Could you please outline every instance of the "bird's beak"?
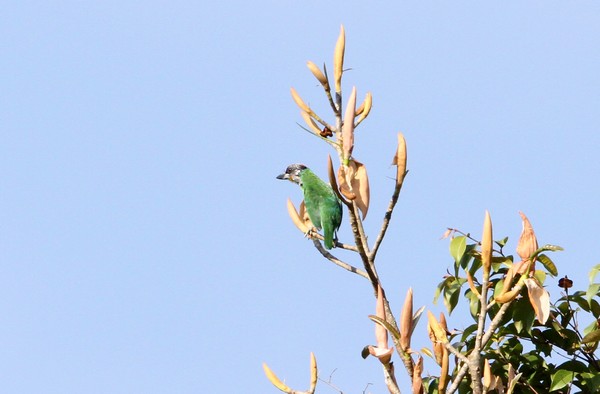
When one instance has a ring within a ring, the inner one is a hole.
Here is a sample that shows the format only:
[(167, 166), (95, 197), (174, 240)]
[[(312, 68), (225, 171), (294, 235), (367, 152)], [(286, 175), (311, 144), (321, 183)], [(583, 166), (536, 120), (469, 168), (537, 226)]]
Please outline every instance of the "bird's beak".
[(289, 174), (285, 173), (286, 174), (281, 174), (276, 177), (276, 179), (283, 180), (289, 180)]

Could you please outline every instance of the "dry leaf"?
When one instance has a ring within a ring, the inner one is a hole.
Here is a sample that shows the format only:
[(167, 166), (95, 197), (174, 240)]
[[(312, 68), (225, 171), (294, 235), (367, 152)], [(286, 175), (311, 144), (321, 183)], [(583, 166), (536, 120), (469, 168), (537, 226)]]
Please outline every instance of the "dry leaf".
[[(303, 219), (303, 214), (299, 214), (291, 200), (288, 197), (287, 203), (287, 207), (288, 213), (293, 222), (299, 230), (306, 234), (311, 227), (308, 227)], [(303, 201), (300, 207), (301, 212), (303, 208)]]
[(550, 300), (549, 293), (533, 278), (526, 278), (525, 281), (525, 285), (527, 286), (529, 297), (530, 302), (535, 312), (536, 318), (541, 324), (545, 324), (549, 316), (550, 312)]
[(355, 201), (362, 214), (362, 219), (365, 220), (368, 211), (370, 199), (370, 192), (368, 176), (365, 165), (355, 160), (351, 160), (349, 167), (350, 173), (349, 177), (351, 184), (351, 189), (356, 195)]
[(343, 166), (341, 166), (338, 170), (337, 176), (338, 178), (339, 190), (343, 196), (347, 199), (352, 201), (353, 200), (357, 197), (355, 193), (351, 190), (350, 186), (346, 180), (346, 173)]
[(400, 331), (401, 335), (400, 342), (403, 350), (405, 351), (410, 348), (411, 338), (412, 325), (413, 311), (413, 293), (412, 288), (409, 288), (407, 292), (402, 311), (401, 318), (401, 322)]
[(407, 156), (406, 143), (405, 139), (402, 133), (398, 133), (398, 141), (397, 150), (392, 162), (392, 165), (396, 165), (397, 169), (396, 184), (399, 185), (403, 183), (404, 178), (406, 174)]
[(483, 385), (486, 391), (490, 391), (488, 390), (494, 389), (495, 384), (495, 380), (494, 377), (491, 372), (491, 367), (488, 359), (484, 359), (483, 383)]
[(354, 123), (356, 100), (356, 87), (353, 87), (352, 91), (348, 100), (344, 117), (342, 128), (342, 151), (343, 161), (346, 166), (351, 156), (354, 145)]
[(343, 70), (344, 55), (345, 49), (345, 32), (344, 27), (345, 26), (341, 25), (340, 33), (335, 47), (334, 54), (334, 59), (333, 63), (334, 67), (334, 73), (335, 89), (338, 94), (341, 93), (341, 82)]
[(300, 203), (299, 210), (299, 216), (305, 225), (308, 229), (311, 229), (315, 227), (311, 221), (305, 206), (304, 200)]

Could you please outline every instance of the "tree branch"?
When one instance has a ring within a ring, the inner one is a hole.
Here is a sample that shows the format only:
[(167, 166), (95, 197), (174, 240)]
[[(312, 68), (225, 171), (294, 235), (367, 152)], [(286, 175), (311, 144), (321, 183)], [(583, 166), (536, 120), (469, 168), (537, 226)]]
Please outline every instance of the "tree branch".
[(369, 279), (369, 275), (366, 272), (340, 260), (327, 251), (323, 246), (319, 240), (313, 239), (314, 246), (323, 256), (335, 264), (344, 269), (350, 272), (354, 273), (367, 279)]
[[(394, 191), (383, 220), (382, 226), (374, 244), (369, 256), (369, 259), (374, 262), (378, 249), (384, 238), (391, 219), (392, 214), (399, 197), (400, 192), (403, 184), (404, 176), (401, 182), (397, 183), (395, 187)], [(409, 172), (406, 170), (405, 175)]]

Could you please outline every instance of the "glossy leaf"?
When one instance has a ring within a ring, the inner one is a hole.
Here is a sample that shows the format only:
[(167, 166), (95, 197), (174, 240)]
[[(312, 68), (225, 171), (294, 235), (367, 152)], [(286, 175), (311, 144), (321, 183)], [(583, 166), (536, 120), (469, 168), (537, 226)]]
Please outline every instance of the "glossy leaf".
[(591, 303), (592, 298), (597, 295), (600, 290), (600, 283), (594, 283), (589, 286), (587, 291), (586, 294), (586, 299), (588, 303), (589, 306)]
[(457, 264), (461, 259), (466, 249), (466, 237), (464, 236), (460, 236), (453, 238), (450, 244), (450, 253), (453, 258)]
[(566, 370), (559, 370), (553, 374), (551, 382), (550, 391), (558, 390), (566, 386), (571, 383), (573, 379), (575, 374), (573, 372)]
[(590, 343), (599, 342), (600, 340), (600, 329), (595, 329), (597, 330), (592, 331), (586, 335), (585, 336), (582, 340), (582, 343)]
[(549, 257), (544, 254), (540, 254), (537, 256), (537, 260), (547, 269), (549, 274), (555, 277), (559, 274), (557, 268), (553, 262)]
[(594, 283), (595, 277), (600, 270), (600, 263), (592, 268), (589, 274), (589, 280), (590, 284), (593, 283)]

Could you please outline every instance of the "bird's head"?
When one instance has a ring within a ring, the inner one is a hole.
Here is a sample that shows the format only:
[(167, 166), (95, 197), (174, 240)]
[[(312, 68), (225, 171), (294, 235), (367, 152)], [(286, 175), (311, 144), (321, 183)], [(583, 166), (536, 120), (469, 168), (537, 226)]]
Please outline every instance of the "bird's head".
[(291, 164), (286, 168), (285, 173), (277, 176), (276, 178), (282, 180), (288, 180), (297, 184), (301, 186), (301, 180), (300, 176), (301, 172), (308, 168), (302, 164)]

